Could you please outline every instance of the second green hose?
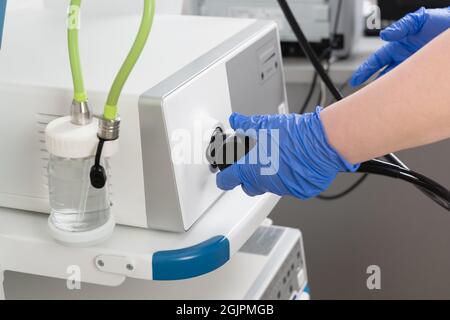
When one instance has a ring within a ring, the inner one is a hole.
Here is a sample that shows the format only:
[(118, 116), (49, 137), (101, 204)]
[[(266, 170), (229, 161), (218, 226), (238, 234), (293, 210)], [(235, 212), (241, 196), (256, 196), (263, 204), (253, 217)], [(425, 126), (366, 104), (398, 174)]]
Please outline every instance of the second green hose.
[(108, 120), (112, 120), (116, 119), (118, 111), (117, 108), (119, 98), (123, 88), (130, 74), (142, 52), (144, 48), (152, 28), (155, 11), (155, 0), (144, 0), (144, 10), (142, 19), (138, 34), (132, 47), (125, 61), (115, 79), (108, 96), (107, 102), (104, 109), (104, 118)]

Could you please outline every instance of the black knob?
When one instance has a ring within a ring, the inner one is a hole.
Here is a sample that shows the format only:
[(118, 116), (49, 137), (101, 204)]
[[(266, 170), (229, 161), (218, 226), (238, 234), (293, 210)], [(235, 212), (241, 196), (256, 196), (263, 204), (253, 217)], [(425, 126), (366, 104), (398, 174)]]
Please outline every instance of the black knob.
[(235, 163), (250, 152), (256, 144), (256, 140), (250, 137), (237, 133), (230, 135), (224, 134), (221, 130), (217, 130), (212, 138), (207, 151), (207, 158), (213, 168), (217, 168), (222, 171)]

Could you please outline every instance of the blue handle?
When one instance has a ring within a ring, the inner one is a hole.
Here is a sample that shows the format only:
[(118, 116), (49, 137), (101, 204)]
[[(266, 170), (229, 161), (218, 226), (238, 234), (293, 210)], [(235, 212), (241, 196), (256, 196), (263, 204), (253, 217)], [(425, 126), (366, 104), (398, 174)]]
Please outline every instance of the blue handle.
[(217, 236), (208, 240), (188, 248), (166, 251), (157, 252), (153, 254), (153, 280), (168, 281), (188, 279), (206, 274), (219, 268), (225, 264), (230, 258), (230, 244), (228, 239), (223, 236)]

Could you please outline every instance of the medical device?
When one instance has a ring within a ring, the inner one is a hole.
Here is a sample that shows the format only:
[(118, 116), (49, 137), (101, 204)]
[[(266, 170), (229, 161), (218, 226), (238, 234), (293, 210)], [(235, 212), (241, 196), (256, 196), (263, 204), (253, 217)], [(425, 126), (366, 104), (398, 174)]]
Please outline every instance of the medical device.
[(302, 236), (298, 230), (283, 227), (262, 225), (224, 267), (214, 272), (195, 279), (165, 282), (155, 282), (130, 279), (125, 280), (121, 285), (114, 287), (93, 284), (86, 282), (80, 283), (80, 290), (68, 290), (65, 280), (10, 271), (6, 271), (4, 277), (4, 291), (7, 299), (71, 299), (147, 299), (170, 300), (174, 299), (187, 300), (275, 300), (302, 299), (306, 296), (308, 278)]
[[(292, 5), (293, 12), (297, 19), (302, 22), (302, 27), (311, 45), (319, 56), (331, 47), (337, 57), (346, 57), (351, 54), (357, 29), (357, 13), (360, 8), (360, 1), (351, 0), (340, 3), (334, 0), (295, 0)], [(253, 18), (276, 21), (279, 27), (283, 56), (300, 56), (304, 54), (297, 42), (295, 36), (282, 12), (274, 0), (233, 0), (229, 1), (215, 0), (189, 0), (186, 5), (186, 13), (208, 16), (222, 16), (248, 18)]]
[[(141, 16), (126, 14), (89, 16), (82, 18), (78, 35), (85, 90), (73, 90), (70, 63), (79, 60), (67, 54), (67, 13), (55, 10), (25, 9), (9, 14), (6, 27), (14, 37), (5, 37), (0, 62), (0, 107), (6, 116), (0, 119), (0, 132), (3, 137), (0, 144), (0, 272), (5, 270), (61, 279), (67, 279), (67, 270), (74, 262), (81, 268), (84, 282), (106, 286), (118, 286), (128, 279), (168, 281), (190, 279), (207, 274), (227, 264), (267, 217), (279, 200), (278, 196), (269, 194), (253, 198), (247, 197), (242, 190), (223, 192), (216, 187), (216, 171), (206, 159), (206, 150), (217, 129), (229, 134), (228, 117), (234, 111), (246, 114), (288, 112), (278, 33), (275, 22), (265, 21), (187, 16), (155, 16), (149, 41), (123, 89), (120, 101), (120, 139), (116, 140), (114, 154), (105, 165), (110, 211), (117, 223), (108, 241), (97, 242), (88, 237), (74, 241), (59, 238), (48, 230), (49, 197), (48, 176), (49, 153), (45, 132), (59, 134), (51, 125), (71, 112), (70, 105), (75, 100), (77, 119), (88, 119), (83, 103), (89, 96), (91, 123), (77, 127), (90, 133), (75, 135), (77, 144), (85, 138), (90, 150), (91, 162), (82, 177), (89, 176), (99, 144), (98, 136), (93, 139), (92, 132), (98, 133), (98, 123), (115, 117), (105, 116), (103, 107), (118, 69), (135, 38)], [(105, 159), (107, 147), (100, 158)], [(59, 245), (54, 239), (67, 245)]]
[[(228, 130), (228, 118), (232, 111), (248, 114), (288, 112), (278, 36), (275, 23), (250, 20), (236, 20), (217, 18), (174, 16), (157, 16), (148, 46), (144, 51), (122, 93), (120, 113), (121, 125), (119, 149), (109, 162), (111, 175), (108, 180), (112, 205), (111, 210), (117, 223), (132, 226), (182, 232), (189, 230), (200, 217), (211, 211), (224, 193), (215, 186), (215, 173), (205, 158), (205, 152), (214, 129)], [(1, 140), (0, 193), (0, 206), (49, 213), (47, 177), (48, 152), (44, 140), (44, 130), (49, 122), (68, 113), (72, 95), (72, 83), (67, 55), (65, 26), (66, 12), (26, 10), (8, 17), (8, 33), (26, 41), (14, 41), (10, 38), (5, 39), (0, 66), (0, 83), (1, 107), (8, 116), (0, 119), (2, 135), (15, 137)], [(107, 17), (83, 20), (80, 35), (81, 58), (92, 114), (100, 114), (112, 80), (130, 45), (130, 39), (134, 39), (140, 17), (135, 15), (120, 15), (112, 21)]]

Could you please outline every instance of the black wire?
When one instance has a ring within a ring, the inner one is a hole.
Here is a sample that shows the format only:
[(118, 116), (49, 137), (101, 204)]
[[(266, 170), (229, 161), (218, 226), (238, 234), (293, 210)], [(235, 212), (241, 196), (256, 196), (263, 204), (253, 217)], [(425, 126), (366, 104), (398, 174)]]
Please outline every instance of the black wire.
[(431, 179), (421, 174), (416, 172), (409, 169), (405, 169), (396, 165), (377, 159), (375, 159), (370, 161), (365, 164), (362, 170), (369, 167), (379, 167), (384, 169), (395, 170), (399, 171), (403, 174), (407, 174), (412, 175), (416, 177), (425, 183), (432, 185), (435, 190), (438, 190), (438, 194), (445, 198), (450, 197), (450, 191), (437, 183)]
[(289, 24), (298, 40), (300, 46), (304, 52), (306, 56), (310, 61), (329, 90), (332, 94), (337, 100), (341, 100), (344, 98), (328, 76), (316, 54), (310, 45), (306, 37), (300, 27), (289, 6), (285, 0), (277, 0)]
[[(314, 74), (310, 89), (305, 100), (301, 109), (300, 110), (299, 114), (301, 114), (305, 113), (307, 109), (315, 90), (316, 85), (317, 83), (318, 75), (317, 71), (314, 71)], [(340, 24), (342, 4), (343, 0), (337, 0), (339, 1), (335, 18), (335, 22), (332, 34), (333, 38), (338, 32), (339, 24)], [(330, 46), (320, 55), (319, 60), (320, 61), (324, 58), (328, 56), (327, 62), (329, 63), (333, 46), (330, 42)], [(319, 104), (318, 102), (319, 105), (322, 97), (322, 93), (320, 91), (319, 100)]]
[(97, 148), (95, 157), (95, 161), (94, 166), (98, 167), (100, 166), (101, 156), (103, 148), (105, 141), (104, 139), (99, 138), (99, 142)]
[[(355, 190), (367, 180), (370, 174), (365, 173), (354, 183), (349, 187), (343, 191), (334, 195), (319, 195), (318, 198), (323, 201), (333, 201), (338, 200), (345, 197), (351, 193)], [(341, 12), (342, 8), (343, 0), (339, 0), (335, 19), (335, 23), (334, 27), (333, 36), (337, 35), (341, 17)], [(347, 86), (350, 78), (338, 89), (342, 92)], [(319, 100), (318, 105), (322, 99), (322, 90), (319, 96)]]
[[(317, 198), (324, 201), (334, 201), (339, 199), (345, 197), (355, 190), (366, 181), (369, 176), (368, 174), (365, 174), (361, 177), (354, 183), (349, 187), (343, 191), (337, 194), (333, 195), (319, 195)], [(314, 76), (310, 90), (301, 109), (299, 113), (302, 114), (306, 111), (315, 89), (317, 83), (318, 73), (319, 72), (315, 71)], [(342, 0), (339, 0), (338, 7), (335, 19), (335, 23), (333, 31), (333, 36), (337, 35), (340, 20), (341, 16)], [(319, 93), (317, 105), (319, 105), (322, 99), (322, 92), (320, 89)], [(345, 83), (341, 90), (345, 89), (346, 85)], [(331, 51), (331, 47), (327, 50)], [(320, 57), (319, 60), (323, 60)]]
[(403, 180), (413, 184), (423, 191), (426, 195), (430, 197), (440, 206), (450, 211), (450, 191), (431, 179), (421, 174), (411, 170), (407, 170), (399, 166), (379, 160), (372, 160), (362, 164), (360, 170), (367, 173), (386, 176)]
[[(337, 88), (325, 70), (317, 56), (309, 43), (286, 0), (277, 0), (289, 24), (305, 54), (312, 64), (321, 78), (323, 82), (336, 100), (339, 101), (344, 98), (340, 91)], [(408, 181), (406, 177), (410, 177), (405, 172), (398, 170), (400, 168), (408, 172), (414, 173), (394, 154), (389, 154), (384, 157), (391, 162), (390, 164), (397, 167), (390, 169), (394, 171), (396, 170), (404, 176), (399, 177), (406, 181), (414, 184), (426, 195), (435, 202), (441, 206), (445, 203), (444, 208), (450, 209), (450, 196), (446, 195), (442, 196), (435, 193), (436, 190), (446, 189), (430, 179), (426, 182), (422, 179), (417, 181), (412, 178)], [(364, 169), (370, 165), (373, 170), (379, 164), (375, 159), (362, 164), (358, 172), (372, 173), (370, 172), (365, 172)], [(384, 170), (380, 170), (379, 174), (385, 173), (386, 176), (390, 176), (391, 171)]]
[(369, 176), (369, 174), (365, 174), (361, 177), (353, 184), (348, 188), (342, 192), (334, 195), (319, 195), (317, 198), (324, 201), (334, 201), (342, 198), (347, 196), (361, 185), (362, 185)]

